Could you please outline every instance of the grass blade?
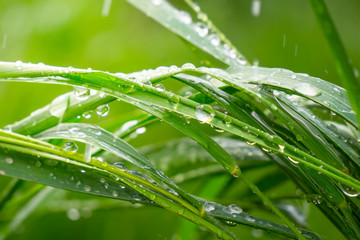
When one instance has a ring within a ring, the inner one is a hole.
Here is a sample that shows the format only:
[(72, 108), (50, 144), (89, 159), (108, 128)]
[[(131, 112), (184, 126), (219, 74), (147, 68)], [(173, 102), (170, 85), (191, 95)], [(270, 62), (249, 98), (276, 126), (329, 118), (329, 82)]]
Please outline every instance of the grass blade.
[(357, 117), (358, 123), (360, 123), (360, 98), (359, 94), (360, 90), (360, 81), (356, 77), (353, 69), (349, 61), (349, 57), (347, 56), (346, 52), (339, 35), (329, 13), (324, 0), (309, 0), (315, 15), (321, 27), (326, 38), (335, 61), (336, 69), (347, 91), (347, 94), (350, 101), (352, 107), (355, 112)]

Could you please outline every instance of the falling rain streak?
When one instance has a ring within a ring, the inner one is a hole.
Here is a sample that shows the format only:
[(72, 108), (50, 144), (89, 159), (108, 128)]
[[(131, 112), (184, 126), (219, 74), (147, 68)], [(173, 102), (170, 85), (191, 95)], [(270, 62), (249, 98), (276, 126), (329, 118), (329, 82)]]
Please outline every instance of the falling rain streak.
[(6, 46), (7, 36), (7, 34), (4, 34), (2, 46), (3, 50)]
[(104, 0), (102, 11), (101, 13), (103, 17), (107, 17), (109, 14), (112, 2), (112, 0)]
[(258, 17), (260, 15), (261, 11), (261, 1), (259, 0), (253, 0), (252, 3), (251, 8), (251, 12), (254, 17)]

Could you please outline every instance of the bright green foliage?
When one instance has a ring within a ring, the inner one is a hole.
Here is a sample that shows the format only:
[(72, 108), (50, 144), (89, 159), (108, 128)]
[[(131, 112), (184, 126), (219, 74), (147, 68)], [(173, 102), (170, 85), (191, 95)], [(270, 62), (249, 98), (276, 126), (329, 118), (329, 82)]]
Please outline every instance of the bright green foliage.
[[(0, 62), (0, 82), (32, 82), (42, 84), (56, 84), (74, 87), (74, 91), (58, 96), (47, 105), (20, 121), (6, 126), (0, 133), (0, 173), (20, 180), (11, 182), (0, 197), (0, 210), (11, 219), (1, 219), (0, 239), (6, 239), (54, 189), (35, 184), (31, 188), (25, 187), (22, 179), (54, 187), (166, 209), (196, 224), (220, 239), (237, 239), (236, 233), (231, 226), (243, 225), (293, 239), (322, 239), (308, 228), (305, 217), (297, 211), (292, 202), (279, 202), (269, 197), (265, 192), (276, 188), (279, 184), (292, 182), (300, 193), (294, 198), (312, 201), (341, 232), (348, 239), (360, 239), (360, 203), (358, 197), (360, 190), (359, 136), (357, 119), (343, 88), (321, 79), (283, 69), (278, 69), (250, 66), (243, 56), (214, 25), (195, 3), (189, 0), (185, 1), (199, 16), (200, 22), (195, 22), (188, 12), (178, 10), (166, 0), (128, 0), (133, 5), (182, 38), (224, 64), (227, 68), (197, 67), (190, 63), (180, 66), (161, 67), (130, 73), (111, 73), (99, 70), (56, 67), (47, 65), (16, 62)], [(187, 137), (166, 142), (148, 145), (138, 149), (129, 144), (137, 134), (144, 134), (145, 127), (158, 124), (161, 120)], [(93, 113), (104, 118), (109, 112), (109, 102), (124, 101), (142, 111), (129, 113), (130, 117), (118, 116), (104, 128), (84, 121)], [(269, 210), (280, 219), (281, 224), (250, 215), (245, 209)], [(227, 192), (237, 192), (239, 184), (248, 187), (235, 202), (240, 202), (240, 207), (222, 196)], [(164, 89), (163, 80), (177, 81), (185, 85), (180, 92)], [(245, 174), (251, 170), (261, 172), (270, 169), (271, 173), (265, 174), (255, 183)], [(200, 183), (200, 191), (190, 191), (185, 188), (187, 182)], [(12, 197), (18, 191), (25, 195), (21, 201)], [(180, 229), (184, 234), (191, 230), (185, 223)], [(251, 195), (255, 193), (254, 201), (242, 201)], [(222, 181), (215, 181), (219, 175), (223, 176)]]

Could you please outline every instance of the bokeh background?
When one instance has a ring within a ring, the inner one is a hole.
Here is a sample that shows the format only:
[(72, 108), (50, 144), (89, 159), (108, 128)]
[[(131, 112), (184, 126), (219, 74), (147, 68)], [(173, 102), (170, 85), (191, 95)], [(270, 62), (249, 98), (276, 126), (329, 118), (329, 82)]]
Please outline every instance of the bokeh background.
[[(178, 37), (152, 20), (123, 0), (113, 1), (108, 15), (103, 17), (103, 0), (0, 0), (0, 61), (42, 62), (50, 65), (97, 69), (113, 72), (129, 72), (166, 65), (181, 65), (187, 62), (191, 62), (198, 66), (202, 65), (202, 59)], [(307, 1), (303, 0), (261, 0), (261, 13), (257, 18), (251, 14), (252, 0), (198, 0), (200, 5), (213, 21), (251, 62), (258, 62), (260, 66), (285, 68), (298, 72), (306, 73), (341, 85), (329, 49)], [(35, 212), (10, 239), (176, 239), (177, 230), (182, 221), (179, 217), (159, 209), (147, 208), (126, 208), (110, 200), (108, 206), (90, 213), (86, 206), (77, 206), (80, 212), (80, 218), (69, 219), (69, 212), (56, 207), (52, 210), (47, 206)], [(0, 127), (21, 119), (40, 107), (45, 105), (58, 95), (72, 90), (71, 87), (25, 83), (0, 83)], [(326, 0), (329, 8), (356, 72), (360, 67), (360, 2), (356, 0)], [(315, 208), (310, 206), (310, 227), (331, 239), (343, 239), (341, 235)], [(152, 129), (134, 141), (133, 145), (140, 146), (152, 141), (181, 136), (177, 131), (170, 128), (163, 128), (162, 134)], [(244, 239), (273, 239), (277, 237), (250, 231), (244, 227), (238, 227)], [(127, 112), (132, 108), (116, 101), (112, 104), (110, 118)], [(0, 176), (0, 190), (10, 180), (6, 177)], [(167, 88), (178, 89), (178, 85), (167, 82)], [(89, 198), (85, 195), (78, 194), (79, 198)], [(183, 6), (179, 1), (175, 1), (177, 6)], [(96, 122), (105, 120), (92, 118)], [(64, 190), (56, 194), (67, 194)]]

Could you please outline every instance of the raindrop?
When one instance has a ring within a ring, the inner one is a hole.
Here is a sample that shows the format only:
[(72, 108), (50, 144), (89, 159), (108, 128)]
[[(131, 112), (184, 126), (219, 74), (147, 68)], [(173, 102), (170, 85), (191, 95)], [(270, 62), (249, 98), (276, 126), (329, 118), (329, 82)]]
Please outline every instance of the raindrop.
[(283, 153), (285, 148), (286, 147), (282, 145), (278, 145), (279, 148), (281, 153)]
[(41, 167), (42, 163), (40, 161), (36, 161), (35, 166), (35, 167), (39, 167), (37, 168)]
[(62, 147), (62, 149), (69, 152), (73, 152), (73, 153), (77, 152), (78, 148), (78, 147), (75, 143), (71, 142), (66, 142)]
[(252, 223), (256, 221), (252, 216), (248, 215), (245, 217), (245, 220)]
[(164, 0), (152, 0), (152, 2), (155, 6), (159, 6), (163, 1)]
[(341, 189), (344, 194), (350, 197), (356, 197), (360, 195), (360, 193), (357, 191), (352, 187), (347, 186), (340, 183), (339, 184), (339, 185)]
[(298, 164), (299, 162), (295, 160), (290, 157), (287, 158), (294, 164)]
[(260, 229), (252, 229), (251, 233), (255, 238), (259, 238), (263, 237), (264, 233), (264, 231)]
[(91, 191), (91, 187), (88, 185), (84, 185), (84, 189), (83, 187), (84, 191), (89, 192)]
[(258, 17), (260, 15), (261, 7), (261, 1), (259, 0), (254, 0), (252, 1), (251, 10), (252, 14), (254, 17)]
[(14, 160), (10, 157), (6, 157), (5, 160), (6, 163), (9, 164), (13, 164)]
[(256, 145), (256, 143), (255, 142), (247, 141), (246, 142), (247, 144), (253, 146), (251, 145)]
[(71, 221), (75, 221), (79, 220), (81, 215), (80, 214), (79, 210), (75, 208), (71, 208), (67, 210), (67, 216)]
[(210, 42), (213, 46), (217, 46), (216, 47), (220, 45), (220, 39), (216, 34), (213, 34), (209, 35), (209, 37)]
[(206, 212), (210, 212), (214, 210), (215, 210), (215, 205), (214, 204), (210, 202), (206, 202), (204, 205), (205, 209)]
[(193, 65), (195, 64), (190, 63), (186, 63), (184, 64), (183, 64), (181, 68), (184, 69), (194, 69), (197, 68)]
[(118, 192), (114, 191), (112, 192), (112, 196), (117, 197), (118, 197)]
[(137, 128), (136, 131), (137, 134), (142, 134), (146, 132), (146, 128), (144, 127), (139, 127), (141, 128)]
[(228, 127), (232, 126), (231, 125), (232, 119), (232, 117), (226, 114), (224, 118), (225, 121), (225, 125)]
[(85, 112), (82, 114), (83, 118), (88, 119), (90, 119), (92, 115), (92, 110)]
[(155, 85), (156, 91), (157, 89), (160, 93), (161, 92), (165, 91), (165, 88), (163, 84), (157, 84)]
[(198, 34), (200, 37), (204, 37), (208, 34), (209, 30), (208, 26), (206, 26), (208, 25), (202, 22), (199, 22), (195, 24), (195, 30)]
[(119, 169), (124, 171), (127, 170), (127, 165), (126, 167), (125, 163), (121, 162), (116, 162), (112, 165), (115, 167)]
[(15, 62), (15, 67), (20, 70), (22, 69), (22, 66), (23, 62), (19, 60)]
[(188, 12), (184, 11), (179, 11), (178, 13), (178, 17), (180, 20), (182, 22), (186, 24), (190, 24), (192, 22), (192, 18), (190, 14)]
[(104, 104), (104, 105), (99, 106), (96, 108), (96, 112), (98, 116), (104, 117), (108, 115), (110, 110), (110, 108), (108, 104)]
[(236, 226), (239, 225), (235, 222), (229, 221), (225, 221), (224, 223), (230, 226)]
[(295, 85), (293, 89), (294, 90), (299, 93), (306, 96), (312, 97), (321, 95), (323, 93), (320, 90), (307, 83), (299, 83)]
[(90, 89), (84, 87), (78, 86), (76, 87), (74, 87), (73, 92), (74, 90), (74, 94), (77, 100), (82, 101), (87, 100), (89, 98), (90, 94)]
[(236, 205), (234, 204), (232, 204), (228, 206), (228, 210), (229, 210), (231, 214), (240, 214), (242, 211), (242, 209)]
[(195, 110), (195, 115), (196, 119), (200, 121), (200, 123), (207, 123), (211, 122), (215, 115), (215, 111), (211, 106), (207, 105), (199, 105)]

